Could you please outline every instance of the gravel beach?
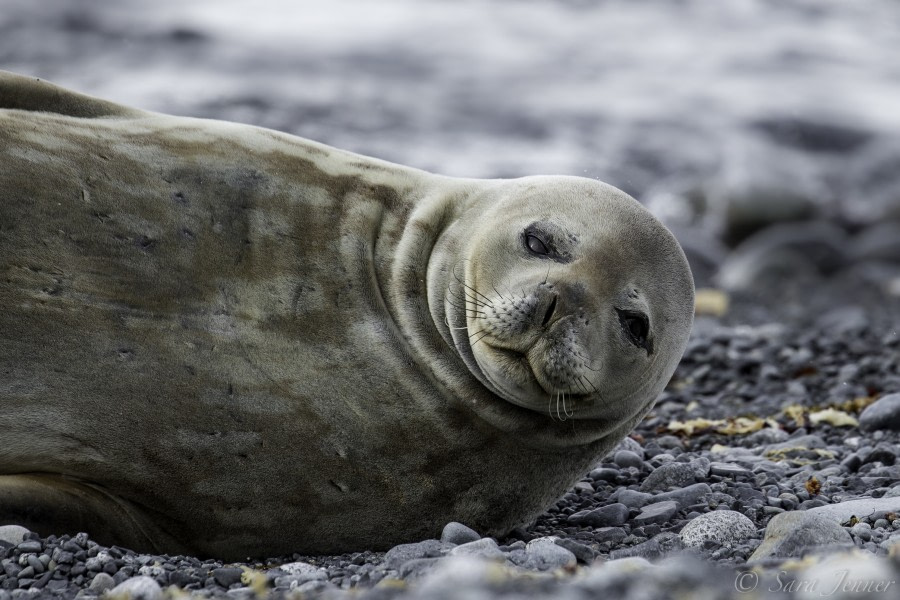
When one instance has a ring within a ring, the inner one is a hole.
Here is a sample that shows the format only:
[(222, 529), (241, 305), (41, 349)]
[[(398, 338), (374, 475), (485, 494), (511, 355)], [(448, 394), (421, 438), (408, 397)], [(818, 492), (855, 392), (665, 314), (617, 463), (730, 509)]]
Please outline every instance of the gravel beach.
[(97, 544), (85, 534), (44, 537), (0, 522), (0, 600), (32, 598), (332, 598), (795, 598), (900, 597), (900, 110), (900, 71), (889, 49), (900, 47), (900, 7), (888, 1), (854, 4), (686, 1), (641, 3), (423, 2), (338, 2), (315, 8), (271, 0), (250, 11), (236, 0), (176, 3), (8, 0), (0, 13), (0, 68), (35, 75), (84, 92), (152, 110), (253, 123), (451, 176), (509, 177), (548, 172), (600, 178), (633, 194), (669, 226), (685, 248), (698, 287), (697, 316), (686, 355), (654, 409), (636, 430), (539, 518), (504, 539), (483, 538), (464, 524), (448, 523), (440, 538), (341, 556), (280, 556), (235, 563), (185, 556), (154, 556)]

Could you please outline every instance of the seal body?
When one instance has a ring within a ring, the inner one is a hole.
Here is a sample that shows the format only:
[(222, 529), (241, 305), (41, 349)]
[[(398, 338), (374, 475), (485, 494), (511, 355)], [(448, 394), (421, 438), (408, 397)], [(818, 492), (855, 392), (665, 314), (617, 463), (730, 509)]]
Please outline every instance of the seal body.
[(690, 327), (693, 290), (685, 259), (671, 236), (631, 198), (594, 180), (549, 177), (502, 181), (447, 178), (357, 155), (273, 131), (238, 124), (167, 116), (126, 108), (13, 74), (2, 74), (0, 86), (0, 522), (18, 522), (44, 534), (87, 531), (100, 541), (156, 552), (184, 552), (229, 558), (376, 549), (437, 535), (444, 523), (456, 519), (488, 535), (500, 535), (542, 512), (647, 412), (681, 357)]

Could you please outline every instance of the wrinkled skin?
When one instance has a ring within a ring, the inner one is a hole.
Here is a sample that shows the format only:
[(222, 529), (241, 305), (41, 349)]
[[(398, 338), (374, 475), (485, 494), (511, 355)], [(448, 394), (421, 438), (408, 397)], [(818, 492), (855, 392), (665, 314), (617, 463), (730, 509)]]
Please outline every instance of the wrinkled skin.
[(223, 558), (376, 549), (437, 535), (445, 522), (459, 520), (488, 535), (500, 535), (540, 514), (643, 417), (667, 382), (684, 350), (693, 314), (693, 282), (682, 251), (668, 231), (626, 194), (597, 181), (566, 177), (478, 180), (441, 177), (250, 126), (148, 113), (84, 96), (29, 78), (0, 73), (0, 492), (0, 523), (20, 523), (44, 534), (89, 531), (97, 540), (157, 552), (186, 552)]

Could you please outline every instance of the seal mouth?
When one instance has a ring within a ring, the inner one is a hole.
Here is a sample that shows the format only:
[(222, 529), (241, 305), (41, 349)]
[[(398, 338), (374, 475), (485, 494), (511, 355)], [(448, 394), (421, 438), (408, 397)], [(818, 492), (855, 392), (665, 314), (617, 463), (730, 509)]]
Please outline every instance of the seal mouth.
[[(517, 370), (523, 375), (522, 380), (530, 381), (530, 386), (518, 386), (532, 396), (551, 397), (562, 394), (569, 398), (574, 400), (591, 398), (591, 394), (574, 392), (567, 390), (556, 389), (542, 381), (534, 367), (529, 356), (533, 348), (523, 351), (507, 348), (484, 340), (485, 346), (492, 354), (494, 359), (505, 368), (513, 371)], [(508, 398), (512, 402), (519, 404), (513, 399)]]

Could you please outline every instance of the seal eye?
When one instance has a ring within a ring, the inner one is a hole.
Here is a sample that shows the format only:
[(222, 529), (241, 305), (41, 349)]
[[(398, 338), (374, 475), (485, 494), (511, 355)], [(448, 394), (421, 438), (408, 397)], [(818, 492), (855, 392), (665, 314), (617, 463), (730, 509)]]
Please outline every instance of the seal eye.
[(527, 247), (533, 254), (540, 255), (548, 255), (549, 251), (544, 242), (534, 234), (526, 234), (526, 243)]
[(648, 339), (649, 335), (649, 321), (646, 315), (640, 312), (632, 311), (627, 311), (616, 309), (618, 313), (620, 322), (623, 329), (629, 339), (634, 345), (647, 351), (649, 355), (652, 352), (652, 346)]

